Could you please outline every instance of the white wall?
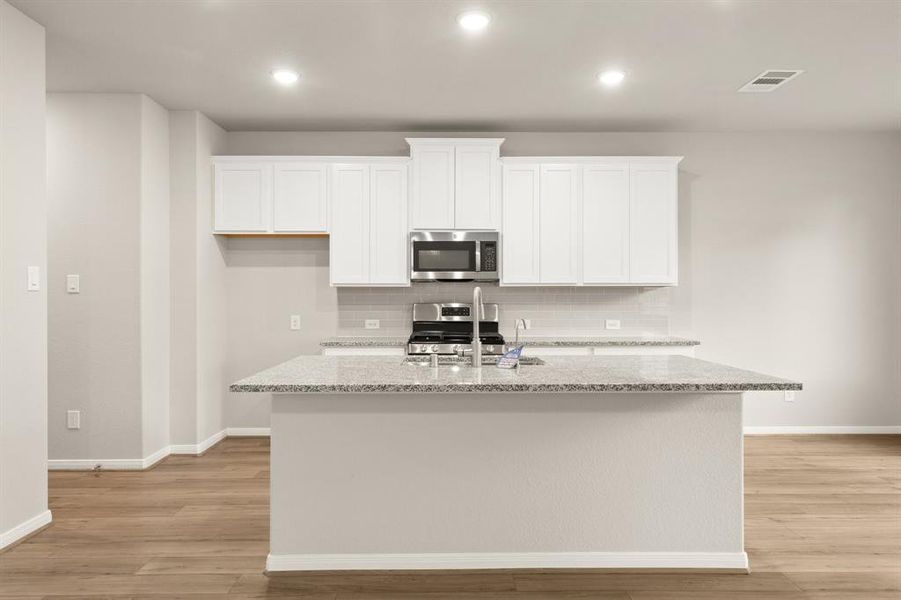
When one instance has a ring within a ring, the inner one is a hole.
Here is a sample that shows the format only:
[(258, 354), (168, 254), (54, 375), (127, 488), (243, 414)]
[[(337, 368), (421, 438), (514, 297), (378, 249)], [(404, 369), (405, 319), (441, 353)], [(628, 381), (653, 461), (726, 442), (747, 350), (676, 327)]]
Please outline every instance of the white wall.
[[(168, 180), (168, 116), (165, 110), (141, 94), (48, 94), (48, 127), (49, 268), (49, 456), (55, 460), (139, 459), (168, 446), (169, 335)], [(66, 430), (65, 411), (71, 409), (82, 410), (81, 430)], [(81, 294), (66, 294), (65, 278), (68, 273), (81, 274)]]
[(169, 112), (147, 96), (141, 96), (141, 181), (140, 214), (141, 390), (142, 400), (143, 456), (147, 456), (169, 445), (170, 355), (169, 184)]
[[(701, 341), (699, 357), (801, 380), (806, 386), (795, 403), (785, 403), (780, 394), (751, 394), (746, 405), (746, 426), (805, 425), (901, 425), (901, 170), (901, 134), (889, 133), (482, 133), (465, 135), (506, 138), (501, 155), (685, 155), (680, 168), (680, 285), (670, 293), (670, 330), (697, 335)], [(229, 336), (229, 376), (234, 379), (297, 354), (317, 351), (318, 339), (337, 331), (341, 295), (327, 287), (327, 245), (321, 240), (232, 240), (228, 244)], [(228, 132), (228, 154), (404, 155), (409, 151), (403, 137), (442, 135), (422, 132)], [(235, 394), (227, 405), (229, 426), (267, 426), (268, 399)], [(302, 314), (302, 332), (288, 331), (288, 314)]]
[(225, 372), (227, 326), (225, 316), (226, 304), (224, 242), (211, 234), (212, 202), (212, 173), (210, 156), (224, 151), (225, 131), (197, 111), (173, 111), (171, 115), (171, 211), (172, 343), (171, 367), (172, 372), (171, 417), (172, 443), (178, 445), (198, 444), (224, 429), (223, 408), (227, 384)]
[[(47, 233), (45, 117), (45, 33), (42, 27), (5, 2), (0, 0), (0, 549), (50, 521), (47, 500)], [(42, 286), (39, 292), (26, 292), (26, 268), (31, 265), (41, 267)]]

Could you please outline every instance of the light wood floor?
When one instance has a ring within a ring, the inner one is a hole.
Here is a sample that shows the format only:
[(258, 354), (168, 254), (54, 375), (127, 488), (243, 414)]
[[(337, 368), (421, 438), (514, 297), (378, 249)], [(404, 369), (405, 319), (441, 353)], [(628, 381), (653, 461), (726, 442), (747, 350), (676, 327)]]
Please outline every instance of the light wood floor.
[(749, 574), (557, 572), (322, 573), (268, 578), (263, 574), (268, 532), (268, 439), (228, 439), (201, 457), (171, 457), (149, 472), (88, 473), (56, 472), (50, 474), (50, 504), (55, 520), (51, 527), (0, 555), (0, 598), (96, 599), (101, 598), (211, 599), (215, 598), (422, 599), (436, 600), (497, 599), (700, 600), (901, 599), (901, 436), (802, 436), (794, 437), (748, 437), (746, 443), (746, 536), (753, 572)]

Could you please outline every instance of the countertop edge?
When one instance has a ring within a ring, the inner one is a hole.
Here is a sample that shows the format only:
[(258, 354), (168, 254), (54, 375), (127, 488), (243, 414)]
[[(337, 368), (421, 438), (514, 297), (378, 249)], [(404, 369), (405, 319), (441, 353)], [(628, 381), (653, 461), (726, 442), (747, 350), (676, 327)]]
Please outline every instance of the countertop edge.
[(229, 387), (229, 392), (290, 394), (299, 393), (460, 393), (475, 392), (508, 393), (587, 393), (610, 392), (648, 393), (661, 392), (682, 392), (686, 393), (705, 392), (791, 391), (800, 391), (804, 388), (801, 383), (791, 382), (768, 382), (766, 383), (725, 383), (703, 384), (678, 383), (658, 384), (461, 384), (429, 384), (413, 385), (391, 384), (309, 385), (272, 385), (236, 384)]
[[(696, 346), (701, 344), (700, 340), (673, 337), (669, 339), (648, 339), (626, 338), (620, 340), (613, 338), (604, 339), (600, 338), (580, 340), (567, 339), (523, 340), (519, 343), (527, 347), (673, 347)], [(407, 346), (407, 341), (390, 338), (384, 341), (368, 339), (360, 341), (354, 340), (341, 340), (329, 339), (319, 342), (319, 347), (330, 348), (389, 347), (394, 348)]]

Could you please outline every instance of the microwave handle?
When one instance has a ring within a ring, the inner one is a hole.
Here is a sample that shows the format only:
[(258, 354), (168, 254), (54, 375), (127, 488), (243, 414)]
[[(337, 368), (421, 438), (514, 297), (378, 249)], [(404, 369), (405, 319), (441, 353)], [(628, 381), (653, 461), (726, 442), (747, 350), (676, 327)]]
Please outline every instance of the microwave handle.
[(475, 271), (480, 273), (481, 269), (481, 244), (479, 240), (475, 240)]

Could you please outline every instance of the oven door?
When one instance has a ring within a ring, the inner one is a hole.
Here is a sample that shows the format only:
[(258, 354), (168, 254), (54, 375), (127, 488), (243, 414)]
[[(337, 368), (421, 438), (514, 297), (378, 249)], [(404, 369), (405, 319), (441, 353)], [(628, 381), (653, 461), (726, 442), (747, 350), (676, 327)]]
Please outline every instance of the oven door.
[(479, 278), (478, 268), (481, 263), (479, 253), (480, 245), (478, 241), (472, 240), (459, 241), (447, 240), (428, 240), (415, 238), (411, 240), (412, 254), (412, 266), (411, 279), (421, 281), (470, 281)]

